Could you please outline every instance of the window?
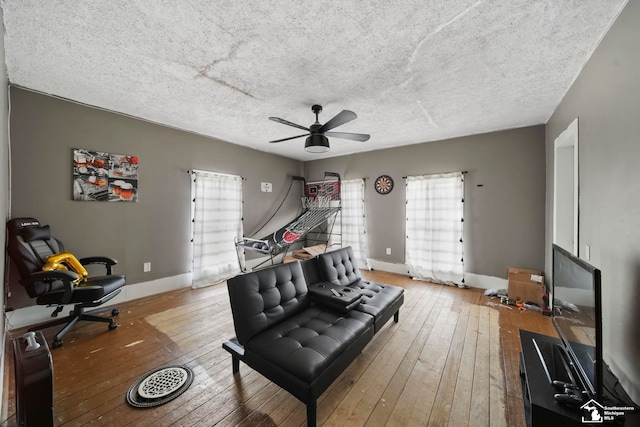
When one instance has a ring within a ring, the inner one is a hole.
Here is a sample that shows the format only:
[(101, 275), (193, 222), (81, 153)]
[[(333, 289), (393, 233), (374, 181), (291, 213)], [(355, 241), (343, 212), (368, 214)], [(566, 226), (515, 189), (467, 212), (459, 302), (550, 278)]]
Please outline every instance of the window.
[(193, 278), (192, 287), (197, 288), (216, 283), (238, 274), (240, 270), (234, 239), (243, 234), (242, 223), (242, 178), (238, 176), (199, 171), (193, 171), (192, 179), (193, 221)]
[(335, 226), (339, 231), (341, 225), (342, 241), (342, 247), (351, 246), (357, 263), (360, 268), (368, 268), (367, 258), (368, 256), (368, 247), (366, 227), (365, 206), (364, 192), (365, 184), (363, 179), (341, 180), (341, 214), (339, 218), (341, 224), (337, 222)]
[(409, 268), (409, 273), (415, 277), (440, 283), (455, 284), (464, 287), (463, 236), (463, 173), (454, 173), (407, 177), (406, 186), (406, 246), (405, 261)]

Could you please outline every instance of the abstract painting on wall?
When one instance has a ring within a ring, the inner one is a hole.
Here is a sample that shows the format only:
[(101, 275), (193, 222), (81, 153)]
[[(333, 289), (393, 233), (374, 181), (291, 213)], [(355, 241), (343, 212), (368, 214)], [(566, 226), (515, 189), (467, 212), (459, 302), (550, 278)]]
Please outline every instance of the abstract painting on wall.
[(73, 200), (90, 201), (138, 202), (138, 189), (138, 156), (114, 154), (75, 148), (73, 152)]

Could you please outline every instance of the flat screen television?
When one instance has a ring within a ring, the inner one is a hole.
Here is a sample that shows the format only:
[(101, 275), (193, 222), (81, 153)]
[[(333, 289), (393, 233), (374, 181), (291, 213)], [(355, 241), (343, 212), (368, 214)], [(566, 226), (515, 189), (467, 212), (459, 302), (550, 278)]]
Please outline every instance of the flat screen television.
[(564, 349), (570, 361), (568, 377), (595, 399), (602, 401), (603, 395), (603, 382), (604, 366), (602, 348), (601, 271), (557, 245), (552, 246), (552, 285), (550, 291), (551, 300), (552, 320), (562, 340)]

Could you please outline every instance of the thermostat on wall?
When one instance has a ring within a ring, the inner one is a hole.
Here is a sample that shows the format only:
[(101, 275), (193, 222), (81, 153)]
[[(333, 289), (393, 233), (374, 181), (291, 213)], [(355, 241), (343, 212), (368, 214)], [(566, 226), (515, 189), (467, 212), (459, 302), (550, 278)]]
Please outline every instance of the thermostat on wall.
[(272, 183), (268, 182), (261, 182), (261, 191), (264, 192), (272, 192)]

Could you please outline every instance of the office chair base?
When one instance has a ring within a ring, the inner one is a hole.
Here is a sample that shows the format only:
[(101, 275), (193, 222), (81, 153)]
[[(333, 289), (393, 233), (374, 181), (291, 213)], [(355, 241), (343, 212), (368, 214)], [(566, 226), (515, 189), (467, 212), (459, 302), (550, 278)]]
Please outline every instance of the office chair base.
[(65, 325), (54, 337), (51, 348), (54, 349), (63, 345), (62, 337), (80, 320), (93, 321), (109, 323), (108, 328), (109, 331), (116, 329), (118, 325), (114, 318), (98, 316), (96, 315), (107, 311), (111, 311), (111, 315), (115, 316), (119, 314), (119, 309), (112, 307), (107, 307), (91, 311), (92, 312), (84, 312), (85, 307), (80, 304), (74, 306), (74, 308), (67, 316), (34, 328), (30, 329), (30, 331), (35, 331), (63, 324)]

